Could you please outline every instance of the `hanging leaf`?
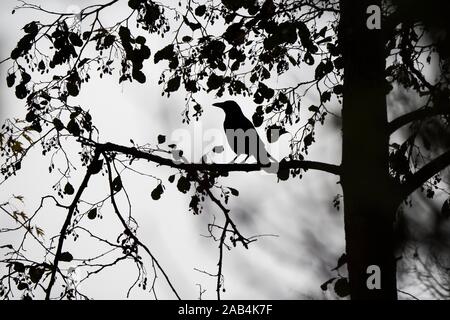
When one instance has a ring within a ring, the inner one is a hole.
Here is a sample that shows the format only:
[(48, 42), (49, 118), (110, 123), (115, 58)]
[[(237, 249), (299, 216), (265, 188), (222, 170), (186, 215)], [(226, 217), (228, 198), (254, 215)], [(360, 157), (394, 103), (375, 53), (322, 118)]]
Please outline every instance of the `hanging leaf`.
[(335, 282), (334, 289), (335, 293), (340, 297), (345, 297), (349, 295), (350, 293), (350, 289), (349, 284), (347, 278), (340, 278)]
[(63, 124), (58, 118), (54, 118), (53, 121), (52, 120), (54, 126), (57, 131), (60, 131), (64, 129), (64, 125)]
[(179, 191), (183, 193), (187, 193), (190, 189), (191, 185), (190, 181), (184, 176), (180, 176), (179, 181), (178, 179), (177, 187)]
[(73, 260), (73, 256), (68, 252), (65, 252), (61, 253), (61, 254), (59, 258), (60, 261), (67, 262), (71, 262)]
[(93, 208), (93, 209), (89, 211), (87, 215), (90, 220), (92, 220), (96, 218), (97, 216), (97, 208)]
[(29, 272), (30, 280), (34, 283), (38, 283), (42, 277), (44, 273), (44, 269), (41, 267), (36, 266), (32, 266), (29, 268)]
[(13, 86), (15, 82), (15, 78), (16, 78), (14, 73), (10, 73), (12, 74), (8, 74), (7, 79), (6, 77), (7, 82), (7, 86), (10, 87), (12, 87)]
[(290, 173), (290, 169), (286, 168), (280, 168), (277, 173), (277, 178), (281, 181), (285, 181), (289, 179)]
[(14, 271), (19, 272), (23, 272), (25, 271), (25, 267), (24, 264), (23, 264), (19, 262), (15, 262), (14, 265)]
[(175, 76), (167, 82), (167, 86), (165, 90), (167, 92), (173, 92), (178, 90), (180, 86), (181, 81), (181, 77), (179, 76)]
[(231, 187), (228, 187), (228, 188), (233, 196), (239, 196), (239, 192), (238, 190)]
[(75, 191), (72, 185), (68, 182), (67, 182), (64, 188), (64, 193), (68, 195), (70, 195), (74, 194)]
[(326, 291), (328, 289), (328, 285), (332, 283), (336, 278), (334, 277), (330, 279), (325, 282), (320, 286), (321, 290)]
[(118, 192), (122, 189), (122, 182), (120, 176), (117, 176), (112, 182), (112, 187), (113, 191)]
[(165, 143), (166, 140), (166, 136), (164, 135), (158, 135), (157, 141), (158, 139), (158, 144), (162, 144)]
[(75, 136), (79, 136), (81, 134), (81, 130), (78, 124), (75, 119), (75, 117), (68, 122), (67, 127), (68, 132)]
[(206, 10), (206, 6), (205, 5), (202, 5), (198, 6), (195, 10), (195, 15), (199, 16), (203, 16), (205, 14)]
[(156, 188), (151, 192), (151, 196), (153, 200), (159, 200), (164, 191), (162, 184), (158, 184)]
[(17, 286), (18, 291), (19, 290), (23, 290), (28, 289), (28, 284), (24, 282), (19, 282)]

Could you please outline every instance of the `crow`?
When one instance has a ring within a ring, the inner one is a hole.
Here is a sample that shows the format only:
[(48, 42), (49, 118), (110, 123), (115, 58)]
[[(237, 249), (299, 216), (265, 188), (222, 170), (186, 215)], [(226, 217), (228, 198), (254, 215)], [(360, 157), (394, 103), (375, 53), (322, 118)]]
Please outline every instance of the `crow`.
[(224, 128), (228, 143), (236, 155), (232, 162), (235, 162), (240, 155), (245, 154), (246, 156), (243, 163), (252, 155), (260, 164), (266, 164), (270, 163), (269, 158), (275, 161), (275, 160), (267, 151), (254, 126), (250, 120), (245, 117), (240, 107), (235, 101), (229, 100), (222, 102), (215, 103), (212, 105), (222, 109), (225, 113)]

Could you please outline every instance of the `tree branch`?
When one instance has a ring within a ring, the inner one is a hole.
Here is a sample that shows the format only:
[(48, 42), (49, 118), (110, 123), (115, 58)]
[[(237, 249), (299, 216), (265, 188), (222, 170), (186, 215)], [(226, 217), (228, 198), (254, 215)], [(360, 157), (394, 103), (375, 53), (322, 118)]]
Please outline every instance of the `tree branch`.
[[(58, 264), (60, 260), (61, 253), (67, 230), (70, 224), (71, 220), (81, 196), (86, 188), (92, 174), (91, 166), (89, 166), (85, 176), (68, 210), (67, 216), (61, 229), (58, 242), (57, 249), (52, 267), (50, 281), (48, 286), (46, 290), (46, 295), (45, 299), (49, 300), (51, 296), (51, 292), (54, 285), (58, 268)], [(92, 160), (91, 164), (95, 163), (99, 158), (100, 154), (100, 150), (95, 148), (94, 156)]]
[[(188, 171), (210, 171), (221, 172), (223, 173), (237, 171), (244, 172), (259, 171), (271, 165), (265, 165), (257, 163), (247, 164), (230, 163), (222, 164), (190, 163), (177, 162), (173, 160), (142, 151), (134, 147), (127, 147), (111, 143), (106, 143), (104, 144), (97, 144), (97, 147), (106, 152), (116, 152), (131, 156), (135, 158), (147, 160), (158, 164)], [(293, 160), (289, 161), (281, 161), (279, 164), (279, 169), (297, 169), (295, 168), (317, 170), (339, 175), (341, 170), (340, 166), (316, 161), (298, 160)]]
[(430, 117), (438, 115), (446, 115), (450, 114), (450, 108), (436, 108), (426, 107), (408, 113), (400, 116), (388, 123), (388, 134), (391, 134), (403, 126), (414, 121), (421, 120)]
[(403, 185), (403, 192), (404, 198), (410, 194), (422, 185), (428, 180), (450, 165), (450, 151), (447, 151), (425, 165), (406, 180), (406, 181)]

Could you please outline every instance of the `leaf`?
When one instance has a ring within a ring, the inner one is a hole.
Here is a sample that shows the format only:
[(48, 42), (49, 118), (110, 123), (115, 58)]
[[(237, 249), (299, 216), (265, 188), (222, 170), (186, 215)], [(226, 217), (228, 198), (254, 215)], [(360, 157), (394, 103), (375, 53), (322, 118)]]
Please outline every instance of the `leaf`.
[(263, 114), (258, 112), (255, 112), (252, 117), (252, 120), (255, 127), (260, 127), (262, 124), (264, 120)]
[(333, 92), (338, 95), (342, 94), (343, 92), (343, 85), (337, 84), (339, 85), (334, 86), (333, 88)]
[(157, 140), (158, 140), (158, 144), (162, 144), (165, 143), (166, 139), (166, 136), (164, 135), (159, 134)]
[(97, 216), (97, 208), (93, 208), (93, 209), (89, 211), (87, 215), (90, 220), (92, 220), (96, 218)]
[(146, 38), (142, 36), (138, 36), (138, 38), (137, 36), (135, 40), (136, 42), (137, 43), (143, 45), (146, 43)]
[(208, 91), (214, 90), (220, 88), (224, 83), (224, 78), (213, 73), (209, 76), (209, 77), (207, 81)]
[(231, 187), (228, 187), (228, 188), (233, 196), (239, 196), (239, 192), (238, 190)]
[(24, 282), (19, 282), (17, 286), (18, 291), (19, 290), (23, 290), (28, 289), (28, 284)]
[(306, 148), (312, 144), (312, 143), (316, 141), (315, 140), (312, 132), (308, 134), (304, 137), (303, 142), (305, 146), (305, 148)]
[(76, 81), (72, 81), (68, 80), (66, 84), (67, 91), (70, 96), (78, 96), (79, 92), (79, 88), (77, 83)]
[(195, 195), (191, 197), (191, 202), (190, 200), (189, 206), (190, 210), (192, 210), (195, 215), (198, 215), (200, 213), (201, 209), (200, 205), (199, 207), (200, 202), (200, 198), (196, 195)]
[(320, 286), (321, 290), (326, 291), (328, 289), (328, 285), (332, 283), (336, 278), (334, 277), (330, 279), (325, 282)]
[(205, 5), (202, 5), (198, 6), (195, 10), (195, 15), (199, 16), (203, 16), (205, 14), (206, 10), (206, 6)]
[(450, 199), (447, 199), (443, 204), (441, 211), (441, 213), (442, 217), (446, 219), (450, 217)]
[(349, 284), (347, 278), (340, 278), (335, 282), (334, 286), (334, 290), (336, 294), (340, 297), (345, 297), (349, 295), (350, 293), (350, 289)]
[(71, 32), (69, 35), (69, 39), (72, 44), (77, 47), (81, 47), (83, 44), (83, 42), (81, 38), (77, 33)]
[(321, 102), (323, 103), (329, 101), (331, 98), (331, 93), (330, 91), (326, 91), (322, 93), (321, 96)]
[(168, 92), (173, 92), (178, 90), (180, 86), (181, 81), (181, 77), (180, 76), (176, 76), (172, 78), (167, 82), (167, 85), (165, 91)]
[(223, 38), (229, 43), (234, 46), (238, 46), (244, 43), (247, 33), (242, 27), (241, 23), (235, 23), (231, 25), (227, 28), (227, 29), (223, 35)]
[(334, 271), (338, 269), (347, 263), (347, 258), (346, 253), (343, 253), (339, 258), (337, 264), (337, 266), (330, 271)]
[(27, 33), (30, 34), (34, 34), (38, 32), (38, 28), (37, 23), (36, 21), (33, 21), (24, 26), (23, 30)]
[(171, 60), (175, 57), (174, 46), (175, 45), (171, 44), (156, 52), (154, 58), (154, 62), (155, 64), (162, 60)]
[(141, 3), (141, 1), (139, 0), (129, 0), (128, 2), (128, 6), (132, 9), (136, 10), (137, 8), (138, 10)]
[(52, 120), (54, 126), (57, 131), (60, 131), (64, 129), (64, 125), (63, 124), (58, 118), (54, 118), (53, 121)]
[(10, 75), (9, 73), (6, 79), (8, 88), (13, 86), (15, 82), (15, 78), (16, 78), (14, 73), (11, 73)]
[(320, 111), (319, 107), (315, 106), (316, 105), (312, 105), (307, 109), (310, 111), (316, 113)]
[(191, 185), (190, 181), (184, 176), (180, 176), (180, 177), (177, 183), (177, 187), (179, 191), (183, 193), (187, 193), (190, 189)]
[(151, 192), (151, 196), (153, 200), (159, 200), (164, 191), (162, 184), (158, 184), (156, 188)]
[(67, 182), (64, 188), (64, 193), (68, 195), (70, 195), (74, 194), (75, 191), (72, 185), (68, 182)]
[(290, 170), (287, 168), (280, 168), (277, 173), (277, 178), (281, 181), (285, 181), (289, 179), (290, 175)]
[(25, 267), (24, 264), (23, 264), (19, 262), (14, 262), (14, 271), (19, 272), (21, 273), (25, 271)]
[(27, 96), (28, 92), (28, 91), (24, 83), (22, 81), (20, 84), (16, 86), (15, 90), (15, 94), (18, 99), (23, 99)]
[(122, 189), (122, 182), (120, 176), (117, 176), (112, 182), (112, 187), (113, 191), (118, 192)]
[(314, 63), (314, 58), (309, 51), (305, 54), (303, 61), (304, 60), (305, 63), (309, 65), (313, 65)]
[(67, 125), (67, 131), (74, 136), (78, 136), (81, 134), (81, 130), (78, 124), (75, 119), (74, 117), (73, 119), (71, 119)]
[(42, 277), (44, 273), (44, 269), (37, 266), (32, 266), (29, 268), (29, 272), (30, 280), (34, 283), (38, 283)]
[(142, 84), (146, 82), (146, 77), (144, 73), (142, 71), (135, 68), (133, 68), (132, 77), (137, 81)]
[(60, 254), (59, 261), (67, 262), (71, 262), (73, 260), (73, 256), (68, 252), (64, 252)]

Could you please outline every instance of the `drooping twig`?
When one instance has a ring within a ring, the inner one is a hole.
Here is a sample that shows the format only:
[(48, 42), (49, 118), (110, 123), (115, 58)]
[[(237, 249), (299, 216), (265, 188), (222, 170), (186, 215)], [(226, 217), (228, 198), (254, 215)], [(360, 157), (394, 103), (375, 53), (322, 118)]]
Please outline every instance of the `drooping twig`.
[(178, 300), (182, 300), (174, 287), (166, 272), (164, 270), (157, 259), (154, 256), (146, 245), (142, 243), (132, 231), (122, 216), (115, 200), (115, 192), (113, 188), (113, 183), (111, 171), (111, 165), (108, 158), (106, 153), (103, 153), (108, 172), (108, 178), (110, 190), (111, 198), (111, 202), (113, 206), (115, 212), (121, 223), (130, 236), (135, 242), (135, 243), (143, 248), (149, 255), (160, 271), (163, 275), (166, 281), (174, 294)]
[[(80, 199), (87, 186), (92, 174), (91, 166), (89, 166), (82, 182), (70, 206), (69, 207), (67, 215), (60, 232), (58, 241), (57, 250), (54, 259), (51, 271), (51, 275), (49, 284), (46, 290), (46, 300), (49, 300), (51, 297), (51, 292), (55, 282), (59, 263), (66, 234), (67, 230), (69, 226), (73, 215)], [(95, 149), (94, 155), (91, 164), (96, 162), (99, 158), (100, 154), (100, 149)]]

